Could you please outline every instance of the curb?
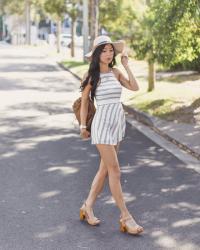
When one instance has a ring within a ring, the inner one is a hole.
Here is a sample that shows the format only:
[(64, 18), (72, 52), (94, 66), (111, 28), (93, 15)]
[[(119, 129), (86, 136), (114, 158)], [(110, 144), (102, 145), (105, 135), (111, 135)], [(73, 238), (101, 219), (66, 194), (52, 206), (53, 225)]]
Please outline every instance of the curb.
[(128, 106), (123, 104), (123, 107), (125, 111), (129, 114), (133, 116), (133, 118), (147, 126), (152, 127), (154, 126), (154, 124), (151, 118), (151, 116), (146, 113), (139, 110), (135, 108), (131, 107)]
[(80, 77), (68, 68), (63, 65), (61, 64), (63, 63), (57, 62), (58, 66), (72, 74), (76, 79), (81, 80), (81, 77)]
[[(156, 126), (155, 125), (152, 116), (135, 108), (133, 108), (123, 104), (123, 107), (126, 112), (133, 118), (139, 122), (151, 128), (154, 132), (158, 134), (164, 138), (168, 141), (174, 144), (180, 148), (182, 150), (189, 154), (195, 158), (200, 161), (200, 154), (199, 154), (184, 144), (172, 137), (165, 133)], [(80, 77), (69, 69), (69, 68), (66, 67), (59, 62), (56, 63), (63, 69), (67, 71), (73, 75), (73, 76), (79, 80), (81, 80), (81, 77)]]
[(200, 154), (199, 154), (184, 144), (172, 137), (165, 133), (154, 124), (153, 117), (150, 115), (144, 112), (140, 111), (135, 108), (130, 108), (130, 107), (123, 104), (124, 110), (135, 119), (145, 125), (151, 128), (154, 132), (158, 134), (164, 138), (168, 141), (174, 144), (186, 152), (191, 155), (198, 160), (200, 160)]

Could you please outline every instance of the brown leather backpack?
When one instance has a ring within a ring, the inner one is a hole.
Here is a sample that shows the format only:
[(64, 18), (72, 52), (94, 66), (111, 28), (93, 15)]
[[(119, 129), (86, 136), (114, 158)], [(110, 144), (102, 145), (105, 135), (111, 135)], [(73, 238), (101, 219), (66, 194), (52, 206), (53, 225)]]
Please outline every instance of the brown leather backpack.
[[(96, 109), (94, 105), (94, 103), (89, 97), (88, 112), (86, 121), (87, 131), (91, 132), (89, 131), (91, 131), (91, 127), (92, 121), (96, 111)], [(78, 120), (79, 126), (81, 122), (80, 117), (81, 101), (81, 97), (80, 97), (74, 101), (72, 108), (77, 120)]]

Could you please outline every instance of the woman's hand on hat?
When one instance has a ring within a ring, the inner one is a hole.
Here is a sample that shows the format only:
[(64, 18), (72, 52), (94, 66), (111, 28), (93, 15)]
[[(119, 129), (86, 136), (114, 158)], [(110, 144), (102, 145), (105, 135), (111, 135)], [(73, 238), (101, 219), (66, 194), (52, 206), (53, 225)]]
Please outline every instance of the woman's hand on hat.
[(90, 137), (90, 133), (84, 128), (83, 127), (80, 131), (80, 135), (82, 139), (88, 139)]
[(128, 56), (127, 52), (122, 52), (121, 57), (121, 62), (124, 67), (127, 67), (128, 65)]

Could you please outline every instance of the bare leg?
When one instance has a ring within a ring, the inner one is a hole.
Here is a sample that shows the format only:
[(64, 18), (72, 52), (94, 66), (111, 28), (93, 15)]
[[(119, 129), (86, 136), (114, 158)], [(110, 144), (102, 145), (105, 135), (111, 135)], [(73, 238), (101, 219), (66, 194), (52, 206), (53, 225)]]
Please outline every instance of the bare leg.
[[(92, 208), (98, 195), (99, 194), (100, 194), (103, 188), (105, 181), (106, 178), (108, 173), (107, 169), (102, 159), (101, 157), (101, 159), (99, 169), (93, 180), (89, 194), (86, 200), (87, 207), (87, 211), (90, 216), (94, 216)], [(117, 154), (119, 149), (119, 144), (115, 146), (114, 147)]]
[(138, 234), (143, 232), (143, 228), (137, 224), (133, 218), (130, 214), (126, 206), (123, 196), (120, 179), (120, 175), (121, 175), (118, 161), (117, 154), (120, 145), (115, 146), (98, 144), (97, 148), (99, 151), (101, 157), (101, 161), (99, 170), (96, 175), (93, 181), (90, 192), (87, 199), (85, 208), (87, 213), (91, 219), (96, 220), (99, 224), (99, 220), (95, 217), (93, 213), (92, 206), (94, 203), (97, 196), (101, 191), (103, 187), (104, 181), (108, 173), (109, 179), (109, 184), (111, 192), (115, 201), (121, 212), (120, 226), (120, 230), (124, 232), (126, 231), (133, 234)]
[(86, 200), (87, 206), (92, 208), (98, 195), (102, 190), (104, 185), (105, 179), (107, 175), (107, 170), (104, 164), (102, 159), (101, 158), (99, 169), (95, 176), (93, 180), (89, 194)]
[(104, 163), (107, 168), (109, 179), (109, 183), (110, 189), (114, 199), (115, 199), (116, 203), (119, 208), (121, 212), (121, 216), (124, 217), (130, 216), (130, 214), (125, 204), (122, 191), (120, 179), (120, 170), (117, 156), (116, 149), (111, 145), (99, 145), (101, 144), (97, 145), (97, 149), (98, 149), (102, 159)]

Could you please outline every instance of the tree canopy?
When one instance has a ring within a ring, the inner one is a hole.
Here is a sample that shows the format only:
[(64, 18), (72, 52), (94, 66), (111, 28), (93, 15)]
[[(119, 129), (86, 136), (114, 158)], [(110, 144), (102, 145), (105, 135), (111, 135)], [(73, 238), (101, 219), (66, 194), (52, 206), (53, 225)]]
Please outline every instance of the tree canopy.
[(151, 3), (142, 20), (136, 33), (136, 38), (132, 45), (136, 52), (138, 58), (142, 59), (147, 58), (151, 59), (169, 67), (187, 61), (191, 62), (199, 57), (200, 51), (200, 10), (199, 1), (195, 0), (176, 0), (172, 1), (164, 0), (153, 0)]

